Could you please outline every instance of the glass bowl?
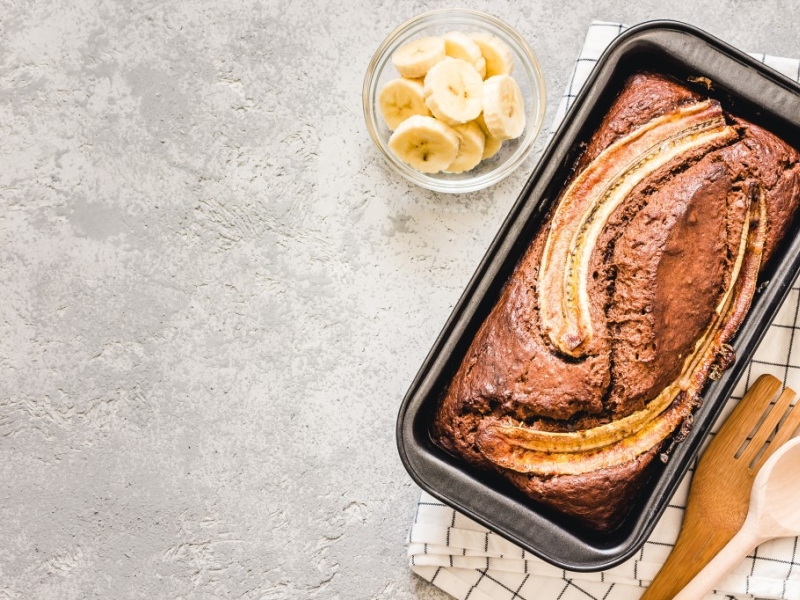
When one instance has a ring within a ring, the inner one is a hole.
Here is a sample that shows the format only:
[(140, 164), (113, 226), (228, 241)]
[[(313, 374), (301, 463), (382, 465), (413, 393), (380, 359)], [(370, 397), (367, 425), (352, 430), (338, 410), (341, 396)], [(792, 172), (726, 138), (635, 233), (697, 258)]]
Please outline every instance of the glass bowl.
[[(384, 158), (393, 170), (415, 184), (434, 191), (449, 193), (464, 193), (476, 191), (497, 183), (509, 175), (524, 162), (532, 150), (543, 123), (546, 106), (545, 84), (538, 61), (529, 45), (518, 32), (502, 21), (488, 14), (468, 9), (438, 9), (416, 16), (396, 28), (378, 48), (367, 69), (362, 92), (363, 110), (369, 133)], [(464, 33), (483, 32), (494, 35), (508, 46), (513, 56), (514, 66), (511, 74), (520, 86), (525, 103), (526, 121), (525, 129), (520, 137), (505, 141), (497, 154), (481, 162), (472, 170), (457, 174), (443, 172), (432, 174), (419, 172), (399, 159), (387, 145), (392, 132), (385, 123), (378, 104), (378, 95), (384, 84), (399, 76), (391, 61), (392, 54), (403, 44), (421, 37), (442, 35), (450, 31), (460, 31)]]

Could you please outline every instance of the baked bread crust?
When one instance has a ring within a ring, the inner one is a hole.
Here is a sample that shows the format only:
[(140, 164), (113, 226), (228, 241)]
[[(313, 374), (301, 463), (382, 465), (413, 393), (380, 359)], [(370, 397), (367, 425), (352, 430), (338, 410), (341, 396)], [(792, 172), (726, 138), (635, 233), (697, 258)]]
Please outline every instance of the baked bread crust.
[[(550, 235), (558, 235), (552, 212), (512, 274), (493, 310), (480, 328), (439, 405), (432, 428), (433, 438), (441, 447), (480, 468), (495, 471), (534, 499), (596, 530), (608, 532), (620, 524), (648, 479), (655, 461), (665, 446), (664, 436), (647, 447), (611, 451), (613, 461), (598, 456), (602, 449), (569, 450), (561, 464), (549, 464), (547, 454), (519, 445), (507, 431), (512, 428), (524, 439), (530, 431), (579, 434), (644, 414), (661, 392), (682, 382), (658, 416), (675, 439), (689, 425), (691, 411), (699, 402), (699, 394), (713, 370), (727, 367), (731, 358), (727, 345), (747, 310), (755, 287), (755, 278), (784, 234), (800, 199), (800, 155), (774, 135), (747, 121), (724, 114), (726, 135), (692, 148), (660, 166), (635, 185), (608, 217), (587, 258), (590, 276), (586, 283), (592, 336), (574, 356), (558, 346), (540, 311), (543, 293), (542, 261)], [(659, 118), (705, 102), (703, 98), (664, 76), (645, 73), (631, 76), (578, 161), (575, 179), (614, 145)], [(713, 337), (711, 354), (688, 369), (684, 363), (705, 336)], [(715, 315), (730, 295), (729, 304), (715, 324)], [(630, 437), (614, 444), (624, 447)]]

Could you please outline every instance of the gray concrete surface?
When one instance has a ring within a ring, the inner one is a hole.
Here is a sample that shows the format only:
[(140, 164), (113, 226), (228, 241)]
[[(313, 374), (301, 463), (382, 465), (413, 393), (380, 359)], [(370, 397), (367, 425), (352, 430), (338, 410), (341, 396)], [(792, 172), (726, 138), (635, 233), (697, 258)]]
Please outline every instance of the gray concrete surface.
[[(457, 198), (414, 188), (387, 169), (368, 138), (359, 107), (362, 77), (373, 50), (397, 23), (441, 3), (412, 0), (329, 2), (270, 0), (167, 2), (1, 0), (0, 5), (0, 535), (0, 598), (349, 598), (442, 600), (444, 595), (408, 572), (403, 539), (419, 492), (401, 466), (394, 444), (395, 417), (402, 395), (533, 165), (533, 161), (494, 189)], [(798, 4), (782, 0), (700, 2), (680, 0), (526, 2), (466, 0), (463, 4), (488, 11), (514, 24), (538, 51), (547, 80), (551, 116), (591, 19), (635, 21), (670, 16), (702, 26), (740, 48), (800, 56)]]

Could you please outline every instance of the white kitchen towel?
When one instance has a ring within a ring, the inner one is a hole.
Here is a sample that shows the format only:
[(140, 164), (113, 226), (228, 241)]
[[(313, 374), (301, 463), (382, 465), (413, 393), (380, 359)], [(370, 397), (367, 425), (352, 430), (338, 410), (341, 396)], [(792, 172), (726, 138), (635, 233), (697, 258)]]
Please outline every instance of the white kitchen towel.
[[(640, 597), (669, 554), (679, 531), (691, 474), (686, 476), (648, 541), (633, 558), (614, 568), (598, 573), (573, 573), (559, 569), (533, 556), (425, 493), (421, 496), (409, 534), (408, 553), (413, 571), (456, 598), (474, 600), (634, 600)], [(754, 598), (800, 600), (800, 555), (797, 538), (771, 541), (759, 547), (720, 583), (711, 598), (720, 596), (736, 600)], [(719, 420), (717, 427), (760, 374), (771, 373), (786, 385), (800, 391), (800, 339), (796, 339), (796, 332), (800, 331), (800, 291), (796, 282)], [(606, 46), (627, 27), (619, 23), (594, 22), (590, 27), (581, 53), (574, 66), (568, 86), (557, 112), (553, 131), (564, 116)], [(800, 81), (800, 60), (753, 54), (757, 59), (796, 81)]]

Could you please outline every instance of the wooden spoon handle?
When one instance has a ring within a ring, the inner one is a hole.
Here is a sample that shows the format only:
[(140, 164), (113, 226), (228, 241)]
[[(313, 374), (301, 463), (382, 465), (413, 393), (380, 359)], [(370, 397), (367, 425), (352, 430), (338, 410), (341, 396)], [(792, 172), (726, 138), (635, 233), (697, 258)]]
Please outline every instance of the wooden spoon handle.
[[(730, 540), (733, 534), (723, 538), (720, 544), (717, 533), (713, 529), (709, 531), (701, 527), (689, 527), (685, 523), (672, 551), (655, 578), (647, 588), (640, 600), (672, 600), (678, 592), (690, 582), (725, 544), (726, 540)], [(687, 520), (691, 517), (687, 510)]]
[(675, 600), (700, 600), (712, 591), (714, 585), (754, 549), (760, 542), (756, 529), (754, 520), (748, 520), (742, 528), (718, 554), (675, 596)]

